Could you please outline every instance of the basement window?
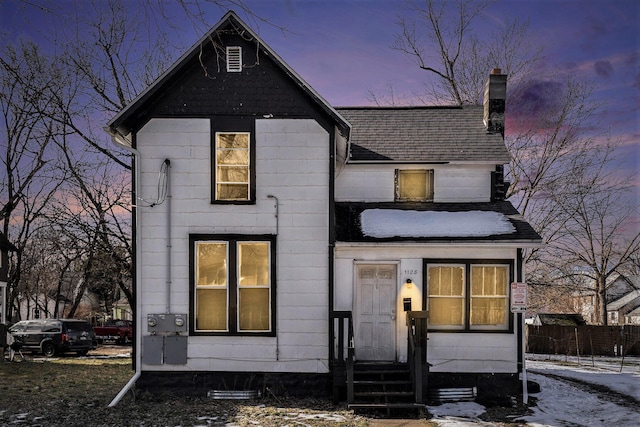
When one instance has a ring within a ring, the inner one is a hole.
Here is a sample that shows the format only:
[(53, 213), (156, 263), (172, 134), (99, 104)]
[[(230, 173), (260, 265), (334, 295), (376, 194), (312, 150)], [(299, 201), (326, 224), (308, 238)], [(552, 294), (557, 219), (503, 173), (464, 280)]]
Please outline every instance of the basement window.
[(239, 46), (230, 46), (226, 48), (226, 56), (227, 72), (242, 72), (242, 48)]

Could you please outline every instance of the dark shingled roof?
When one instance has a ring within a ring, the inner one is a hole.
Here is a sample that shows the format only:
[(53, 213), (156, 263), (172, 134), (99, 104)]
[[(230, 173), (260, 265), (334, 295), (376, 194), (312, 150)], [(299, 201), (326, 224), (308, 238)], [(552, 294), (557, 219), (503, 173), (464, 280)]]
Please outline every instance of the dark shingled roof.
[[(478, 243), (490, 241), (497, 241), (507, 243), (533, 243), (537, 244), (542, 242), (542, 238), (526, 221), (510, 202), (506, 201), (478, 203), (406, 203), (388, 202), (382, 203), (342, 202), (336, 203), (336, 237), (338, 242), (461, 242)], [(458, 236), (446, 237), (403, 237), (377, 238), (364, 235), (361, 228), (360, 215), (366, 209), (385, 209), (426, 211), (453, 212), (488, 211), (501, 213), (509, 220), (515, 229), (515, 233), (476, 237), (462, 237)]]
[(488, 133), (483, 123), (483, 106), (459, 106), (457, 107), (344, 107), (335, 109), (352, 125), (350, 161), (376, 162), (380, 161), (409, 162), (449, 162), (460, 161), (488, 162), (503, 164), (510, 162), (510, 156), (500, 133)]

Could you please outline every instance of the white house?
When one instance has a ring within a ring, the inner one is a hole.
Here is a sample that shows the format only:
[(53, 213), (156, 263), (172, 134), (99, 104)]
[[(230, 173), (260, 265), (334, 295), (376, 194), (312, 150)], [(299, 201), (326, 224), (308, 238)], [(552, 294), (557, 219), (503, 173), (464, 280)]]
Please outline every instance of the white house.
[(136, 372), (127, 387), (150, 388), (164, 387), (197, 393), (221, 389), (252, 390), (268, 388), (275, 393), (345, 397), (354, 405), (359, 402), (358, 378), (363, 366), (410, 367), (408, 404), (421, 403), (431, 389), (454, 387), (477, 390), (478, 396), (517, 393), (522, 364), (521, 317), (510, 312), (510, 283), (523, 281), (521, 250), (541, 243), (541, 239), (504, 197), (501, 166), (510, 160), (503, 141), (506, 77), (498, 72), (489, 77), (486, 107), (380, 108), (333, 108), (232, 12), (228, 13), (163, 75), (107, 124), (115, 143), (134, 154), (135, 208)]

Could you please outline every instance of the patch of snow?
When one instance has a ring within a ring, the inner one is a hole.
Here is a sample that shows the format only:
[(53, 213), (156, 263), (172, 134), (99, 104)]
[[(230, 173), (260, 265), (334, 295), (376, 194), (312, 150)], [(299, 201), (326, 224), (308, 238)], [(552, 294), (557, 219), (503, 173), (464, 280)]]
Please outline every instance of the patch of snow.
[(510, 234), (516, 231), (514, 227), (506, 217), (498, 212), (484, 211), (454, 212), (442, 212), (388, 209), (366, 209), (360, 215), (362, 232), (366, 236), (378, 238), (401, 237), (483, 237), (494, 235)]
[[(541, 388), (541, 392), (529, 395), (536, 398), (536, 406), (530, 405), (532, 414), (513, 420), (523, 422), (525, 426), (537, 427), (574, 426), (572, 425), (634, 427), (639, 425), (640, 415), (640, 360), (636, 357), (626, 361), (620, 373), (621, 360), (598, 360), (592, 367), (564, 357), (565, 360), (527, 360), (528, 379), (537, 382)], [(483, 406), (468, 401), (437, 406), (429, 406), (428, 411), (434, 417), (430, 420), (439, 426), (452, 427), (467, 427), (473, 425), (493, 426), (498, 424), (487, 423), (477, 418), (485, 411)], [(608, 399), (600, 393), (589, 391), (558, 379), (545, 376), (544, 373), (602, 386), (638, 400), (639, 405), (615, 404), (616, 399)]]

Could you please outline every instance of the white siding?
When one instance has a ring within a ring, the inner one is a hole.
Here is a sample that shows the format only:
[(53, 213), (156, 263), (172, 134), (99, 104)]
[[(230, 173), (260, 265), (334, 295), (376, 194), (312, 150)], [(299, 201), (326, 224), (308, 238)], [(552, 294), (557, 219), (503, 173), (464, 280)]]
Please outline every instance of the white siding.
[(336, 201), (388, 202), (394, 201), (395, 187), (394, 177), (396, 169), (434, 169), (434, 202), (486, 202), (490, 200), (491, 182), (491, 172), (496, 167), (491, 165), (417, 165), (347, 164), (342, 167), (336, 177)]
[[(292, 372), (328, 372), (328, 236), (329, 134), (313, 120), (256, 120), (256, 205), (211, 205), (211, 146), (210, 123), (208, 119), (153, 119), (137, 134), (137, 146), (141, 154), (141, 194), (146, 199), (155, 199), (159, 169), (165, 158), (171, 160), (171, 298), (169, 310), (174, 313), (189, 313), (189, 295), (188, 236), (193, 233), (276, 234), (276, 223), (279, 228), (277, 240), (277, 337), (188, 337), (188, 365), (142, 365), (143, 370), (190, 370)], [(167, 309), (167, 203), (151, 207), (139, 202), (139, 232), (141, 236), (141, 255), (138, 259), (142, 307), (139, 315), (144, 320), (149, 313), (164, 313)], [(278, 197), (280, 217), (275, 216), (275, 201), (267, 195)], [(143, 324), (141, 335), (149, 334)]]
[[(406, 348), (407, 334), (402, 302), (405, 297), (412, 297), (412, 309), (417, 310), (421, 309), (424, 296), (423, 269), (422, 260), (426, 258), (443, 259), (511, 259), (516, 260), (516, 249), (494, 245), (455, 246), (449, 245), (423, 245), (401, 244), (389, 246), (381, 245), (369, 245), (351, 246), (340, 243), (336, 249), (335, 270), (336, 281), (334, 302), (336, 310), (352, 310), (355, 281), (354, 270), (356, 263), (378, 263), (399, 262), (396, 312), (398, 313), (396, 324), (397, 352), (399, 362), (407, 359)], [(429, 334), (427, 356), (428, 362), (433, 364), (431, 372), (517, 372), (517, 335), (513, 333), (498, 332), (468, 333), (454, 333), (438, 332)], [(404, 284), (409, 277), (413, 283), (410, 289)]]

